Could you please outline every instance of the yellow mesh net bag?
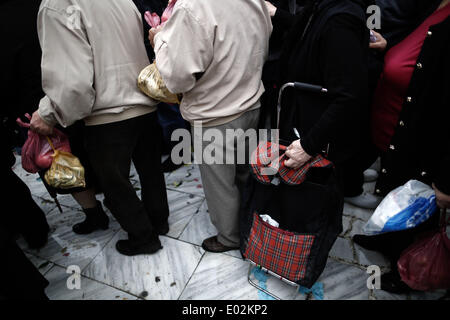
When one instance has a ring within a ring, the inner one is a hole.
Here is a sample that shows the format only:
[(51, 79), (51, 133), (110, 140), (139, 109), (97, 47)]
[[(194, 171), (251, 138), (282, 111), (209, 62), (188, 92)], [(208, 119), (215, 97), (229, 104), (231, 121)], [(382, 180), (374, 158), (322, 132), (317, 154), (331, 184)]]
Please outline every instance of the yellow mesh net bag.
[(138, 77), (138, 86), (140, 90), (150, 97), (158, 101), (167, 103), (180, 104), (180, 96), (170, 92), (167, 88), (154, 62), (150, 65), (143, 69)]
[(56, 150), (53, 145), (50, 139), (47, 137), (48, 141), (54, 152), (53, 156), (52, 164), (45, 174), (44, 178), (48, 185), (57, 189), (65, 189), (82, 188), (86, 187), (85, 176), (85, 170), (77, 157), (70, 153), (64, 151)]

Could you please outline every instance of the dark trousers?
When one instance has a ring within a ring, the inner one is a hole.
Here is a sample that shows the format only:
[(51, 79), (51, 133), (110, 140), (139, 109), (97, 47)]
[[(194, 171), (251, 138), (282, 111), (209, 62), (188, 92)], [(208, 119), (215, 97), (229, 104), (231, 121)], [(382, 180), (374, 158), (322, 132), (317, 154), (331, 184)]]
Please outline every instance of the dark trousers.
[[(3, 277), (1, 286), (0, 287), (0, 300), (49, 300), (45, 293), (45, 289), (49, 283), (29, 260), (18, 246), (13, 240), (10, 240), (5, 243), (1, 243), (0, 247), (2, 254), (2, 262), (0, 266), (0, 273)], [(3, 231), (0, 226), (0, 232)]]
[[(1, 224), (7, 227), (11, 234), (21, 234), (31, 247), (40, 247), (46, 243), (49, 229), (45, 214), (32, 198), (30, 191), (26, 184), (9, 168), (5, 167), (2, 171), (2, 181), (4, 188), (0, 197), (3, 206), (1, 217)], [(10, 208), (9, 210), (5, 208)]]
[[(85, 127), (85, 137), (86, 149), (109, 208), (122, 227), (129, 234), (129, 239), (137, 243), (147, 243), (158, 237), (155, 229), (167, 223), (169, 212), (164, 176), (161, 167), (161, 129), (158, 124), (155, 112), (150, 114), (119, 122), (94, 126)], [(142, 202), (139, 198), (129, 178), (131, 161), (133, 161), (140, 179), (142, 191)]]

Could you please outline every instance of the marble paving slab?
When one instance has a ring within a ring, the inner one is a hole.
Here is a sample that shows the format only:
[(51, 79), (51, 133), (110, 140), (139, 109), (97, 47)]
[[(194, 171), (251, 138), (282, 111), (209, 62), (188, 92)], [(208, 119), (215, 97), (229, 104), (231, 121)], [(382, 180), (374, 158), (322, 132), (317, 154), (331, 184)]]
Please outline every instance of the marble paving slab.
[(197, 165), (185, 165), (176, 170), (166, 177), (166, 184), (168, 189), (174, 190), (197, 195), (204, 197), (204, 192), (199, 169)]
[(72, 265), (77, 265), (82, 269), (88, 265), (92, 260), (103, 248), (106, 244), (117, 232), (120, 228), (119, 224), (114, 220), (110, 219), (109, 230), (100, 230), (88, 235), (78, 235), (72, 232), (72, 227), (74, 224), (84, 220), (84, 214), (83, 212), (68, 208), (62, 215), (56, 208), (46, 217), (51, 229), (47, 245), (39, 250), (28, 250), (24, 242), (18, 242), (21, 247), (36, 256), (52, 262), (58, 265), (66, 267)]
[(347, 262), (351, 263), (355, 263), (356, 261), (354, 257), (353, 248), (353, 246), (350, 240), (344, 238), (338, 237), (335, 242), (329, 254), (329, 256), (344, 260)]
[(370, 276), (366, 272), (356, 267), (329, 259), (323, 273), (319, 278), (318, 282), (322, 283), (324, 288), (324, 300), (369, 300), (369, 290), (367, 287), (367, 280)]
[(388, 259), (384, 257), (381, 253), (374, 251), (367, 250), (356, 244), (355, 243), (355, 247), (357, 255), (358, 263), (361, 265), (365, 266), (376, 265), (380, 267), (389, 267), (390, 263)]
[(352, 228), (348, 235), (348, 237), (352, 238), (355, 235), (360, 234), (358, 235), (362, 235), (364, 234), (363, 230), (363, 226), (367, 223), (361, 220), (355, 219), (352, 223)]
[(51, 262), (40, 258), (26, 252), (24, 252), (26, 256), (30, 261), (39, 271), (42, 275), (45, 275), (49, 270), (53, 268), (54, 264)]
[[(248, 277), (249, 263), (224, 254), (216, 254), (206, 252), (199, 265), (180, 298), (180, 300), (271, 300), (271, 298), (248, 283)], [(266, 286), (267, 289), (284, 299), (304, 298), (297, 291), (296, 287), (291, 286), (269, 275), (256, 281), (264, 282), (257, 285)], [(252, 278), (254, 279), (253, 273)]]
[(56, 203), (52, 200), (42, 198), (32, 195), (33, 200), (36, 202), (36, 203), (42, 210), (46, 215), (48, 214), (56, 208), (58, 208), (57, 207)]
[(56, 266), (51, 271), (46, 274), (46, 277), (50, 284), (46, 289), (47, 296), (52, 300), (136, 300), (137, 297), (93, 280), (80, 276), (80, 289), (74, 289), (72, 290), (68, 289), (67, 283), (71, 274), (66, 273), (66, 269)]
[(406, 294), (395, 294), (387, 292), (388, 291), (374, 289), (372, 295), (376, 300), (409, 300), (409, 296)]
[(116, 251), (115, 245), (118, 240), (127, 238), (126, 232), (121, 231), (114, 238), (83, 272), (82, 274), (88, 277), (102, 282), (119, 289), (137, 296), (142, 296), (150, 300), (173, 300), (178, 298), (197, 266), (204, 252), (201, 248), (190, 244), (167, 237), (160, 237), (163, 247), (163, 249), (152, 255), (143, 255), (132, 257), (123, 256)]
[(170, 229), (167, 235), (174, 238), (179, 238), (191, 220), (196, 214), (204, 201), (204, 198), (197, 196), (188, 194), (181, 192), (168, 190), (167, 193), (170, 213), (169, 218), (169, 223)]
[(374, 210), (371, 210), (357, 207), (347, 203), (344, 203), (344, 209), (343, 211), (345, 216), (351, 216), (359, 219), (364, 221), (368, 221), (372, 215)]
[(204, 200), (201, 205), (197, 213), (193, 217), (181, 235), (179, 239), (196, 245), (201, 247), (203, 240), (212, 236), (217, 235), (217, 230), (212, 223), (209, 215), (206, 200)]
[(352, 222), (352, 218), (347, 216), (343, 216), (342, 218), (343, 230), (340, 236), (344, 237), (347, 233), (349, 233), (350, 230), (352, 226), (351, 220)]

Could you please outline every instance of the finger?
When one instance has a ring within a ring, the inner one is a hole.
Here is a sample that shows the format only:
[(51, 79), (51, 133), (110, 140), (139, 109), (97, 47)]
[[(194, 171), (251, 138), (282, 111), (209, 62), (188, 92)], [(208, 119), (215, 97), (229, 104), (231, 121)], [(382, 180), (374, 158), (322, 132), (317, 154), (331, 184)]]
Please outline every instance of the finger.
[(289, 159), (285, 161), (285, 166), (291, 168), (292, 168), (293, 165), (295, 165), (295, 161), (291, 159)]
[(293, 154), (293, 151), (291, 150), (287, 150), (285, 153), (285, 154), (288, 158), (292, 158)]
[(285, 162), (285, 164), (286, 166), (293, 169), (298, 169), (300, 166), (298, 162), (292, 159), (290, 159)]

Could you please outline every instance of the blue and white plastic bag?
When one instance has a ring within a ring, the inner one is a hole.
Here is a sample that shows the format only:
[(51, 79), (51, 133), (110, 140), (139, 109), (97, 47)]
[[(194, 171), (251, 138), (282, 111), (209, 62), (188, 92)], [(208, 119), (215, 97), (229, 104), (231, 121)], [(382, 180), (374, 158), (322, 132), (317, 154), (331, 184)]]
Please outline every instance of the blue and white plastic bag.
[(427, 220), (435, 213), (437, 208), (435, 192), (432, 188), (425, 184), (416, 180), (411, 180), (403, 186), (399, 187), (388, 194), (375, 211), (370, 219), (363, 228), (363, 232), (367, 235), (374, 235), (384, 233), (404, 230), (414, 228)]

